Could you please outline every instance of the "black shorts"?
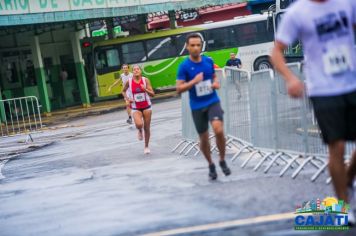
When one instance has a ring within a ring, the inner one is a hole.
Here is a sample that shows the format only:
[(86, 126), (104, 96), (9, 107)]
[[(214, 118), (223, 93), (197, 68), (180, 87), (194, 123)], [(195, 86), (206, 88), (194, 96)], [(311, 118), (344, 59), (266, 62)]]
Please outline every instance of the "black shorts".
[(321, 130), (323, 141), (328, 144), (334, 141), (344, 140), (355, 141), (356, 139), (356, 91), (350, 93), (342, 95), (337, 96), (323, 97), (310, 97), (314, 108), (316, 118), (319, 126)]
[(143, 113), (145, 110), (151, 109), (151, 104), (150, 106), (143, 108), (132, 108), (132, 112), (139, 111)]
[(192, 114), (194, 123), (197, 131), (200, 134), (204, 133), (208, 131), (209, 125), (209, 121), (218, 120), (223, 121), (223, 113), (224, 113), (219, 102), (211, 105), (205, 108), (197, 110), (192, 110)]

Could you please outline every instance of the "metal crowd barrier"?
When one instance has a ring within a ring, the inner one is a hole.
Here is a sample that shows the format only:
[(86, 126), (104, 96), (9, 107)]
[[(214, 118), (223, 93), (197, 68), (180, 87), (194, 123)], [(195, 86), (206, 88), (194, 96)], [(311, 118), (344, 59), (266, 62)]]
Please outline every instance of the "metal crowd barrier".
[(180, 155), (184, 154), (186, 157), (193, 149), (196, 150), (196, 155), (200, 152), (199, 148), (198, 135), (195, 129), (190, 109), (189, 100), (189, 94), (190, 93), (186, 92), (181, 95), (182, 120), (182, 135), (183, 137), (182, 141), (171, 151), (173, 152), (177, 151), (180, 147), (179, 153)]
[(222, 97), (222, 101), (226, 100), (226, 105), (224, 118), (225, 120), (225, 131), (227, 134), (227, 144), (232, 144), (238, 147), (239, 151), (232, 157), (232, 160), (235, 160), (241, 153), (246, 152), (250, 152), (252, 151), (251, 124), (251, 119), (249, 97), (249, 92), (248, 88), (250, 79), (250, 73), (245, 70), (241, 70), (234, 67), (226, 67), (225, 72), (226, 77), (223, 80), (224, 87), (222, 85), (223, 92), (220, 92), (226, 95)]
[(37, 98), (33, 96), (24, 97), (2, 100), (0, 100), (0, 105), (3, 112), (0, 117), (0, 126), (1, 138), (9, 137), (19, 135), (27, 135), (26, 142), (30, 140), (33, 141), (31, 134), (38, 132), (42, 129), (42, 122), (40, 112), (40, 106)]
[[(322, 142), (309, 99), (305, 97), (301, 99), (293, 99), (289, 97), (284, 80), (279, 74), (271, 70), (267, 70), (255, 72), (250, 72), (226, 66), (223, 70), (217, 70), (217, 76), (221, 83), (221, 88), (218, 92), (224, 112), (224, 123), (228, 147), (234, 146), (237, 150), (231, 160), (235, 162), (242, 154), (249, 153), (241, 165), (243, 169), (253, 159), (258, 158), (253, 170), (257, 170), (265, 164), (264, 172), (267, 173), (273, 166), (277, 166), (281, 169), (278, 175), (283, 176), (289, 170), (293, 169), (292, 178), (296, 178), (300, 172), (308, 166), (312, 166), (315, 171), (311, 178), (313, 182), (326, 170), (328, 162), (327, 153), (327, 148)], [(199, 153), (198, 138), (191, 116), (188, 93), (183, 93), (182, 98), (182, 132), (183, 140), (175, 147), (173, 151), (183, 146), (179, 153), (186, 155), (195, 149), (195, 156)], [(301, 64), (294, 63), (287, 66), (304, 82)], [(346, 156), (350, 157), (356, 148), (355, 143), (347, 143)], [(213, 145), (212, 151), (217, 150)], [(331, 179), (327, 178), (328, 184)]]

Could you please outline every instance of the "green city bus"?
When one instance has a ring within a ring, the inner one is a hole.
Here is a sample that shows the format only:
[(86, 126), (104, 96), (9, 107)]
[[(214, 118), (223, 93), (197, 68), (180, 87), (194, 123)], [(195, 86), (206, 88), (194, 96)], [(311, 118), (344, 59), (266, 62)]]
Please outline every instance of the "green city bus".
[(120, 69), (122, 64), (137, 64), (141, 66), (144, 76), (150, 79), (154, 89), (165, 90), (163, 89), (171, 88), (175, 85), (176, 75), (179, 64), (186, 58), (187, 54), (185, 47), (186, 36), (190, 33), (194, 32), (200, 34), (204, 41), (203, 46), (203, 54), (211, 57), (218, 66), (224, 67), (226, 62), (229, 58), (230, 53), (236, 53), (241, 60), (243, 65), (243, 69), (250, 70), (256, 70), (272, 68), (268, 58), (273, 45), (274, 36), (272, 27), (267, 27), (267, 14), (260, 14), (242, 17), (238, 17), (234, 19), (221, 22), (212, 23), (156, 32), (102, 41), (93, 43), (92, 54), (93, 72), (92, 79), (94, 83), (92, 87), (95, 88), (96, 97), (106, 97), (121, 93), (123, 85), (117, 86), (109, 93), (108, 87), (120, 78)]

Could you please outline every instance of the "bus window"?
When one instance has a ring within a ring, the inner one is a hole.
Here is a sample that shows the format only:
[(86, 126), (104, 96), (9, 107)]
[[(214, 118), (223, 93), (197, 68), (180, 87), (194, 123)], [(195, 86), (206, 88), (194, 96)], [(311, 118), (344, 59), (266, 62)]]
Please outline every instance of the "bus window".
[(296, 2), (296, 0), (280, 0), (279, 6), (280, 4), (280, 9), (285, 9), (289, 7), (292, 3)]
[(237, 33), (233, 27), (229, 27), (225, 28), (213, 29), (206, 31), (207, 39), (206, 39), (208, 47), (208, 50), (214, 50), (232, 47), (237, 46), (236, 43)]
[(239, 46), (245, 46), (257, 44), (270, 42), (273, 41), (273, 33), (272, 31), (268, 31), (266, 26), (267, 22), (265, 21), (261, 21), (257, 22), (249, 23), (235, 26), (235, 27), (239, 34), (238, 35), (238, 42)]
[(120, 64), (119, 53), (117, 49), (109, 49), (111, 50), (107, 50), (106, 53), (107, 63), (108, 67), (112, 67), (119, 66)]
[(178, 35), (174, 37), (174, 39), (175, 43), (178, 56), (187, 55), (188, 53), (188, 52), (185, 47), (185, 44), (187, 35), (185, 34), (181, 35)]
[(109, 66), (107, 66), (107, 61), (105, 51), (103, 50), (104, 51), (99, 51), (96, 55), (96, 68), (99, 69), (103, 69)]
[(143, 42), (135, 42), (131, 43), (127, 43), (122, 45), (121, 47), (122, 49), (123, 63), (130, 64), (138, 62), (141, 62), (146, 60), (146, 56), (145, 51), (143, 44)]
[(119, 50), (112, 46), (111, 47), (101, 48), (97, 49), (95, 55), (95, 66), (98, 74), (108, 73), (109, 72), (118, 70), (120, 67), (120, 63)]
[(155, 60), (159, 59), (172, 57), (176, 56), (176, 49), (174, 44), (172, 41), (171, 37), (164, 37), (166, 38), (162, 38), (154, 39), (146, 41), (146, 45), (148, 54), (148, 59), (151, 60)]

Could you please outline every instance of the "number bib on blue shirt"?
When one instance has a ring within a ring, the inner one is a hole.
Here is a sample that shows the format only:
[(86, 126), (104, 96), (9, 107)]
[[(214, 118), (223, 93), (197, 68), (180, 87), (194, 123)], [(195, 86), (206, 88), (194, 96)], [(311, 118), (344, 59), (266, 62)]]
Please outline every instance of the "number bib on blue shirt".
[(212, 85), (211, 80), (204, 80), (195, 85), (195, 87), (196, 93), (198, 97), (209, 95), (213, 93)]

